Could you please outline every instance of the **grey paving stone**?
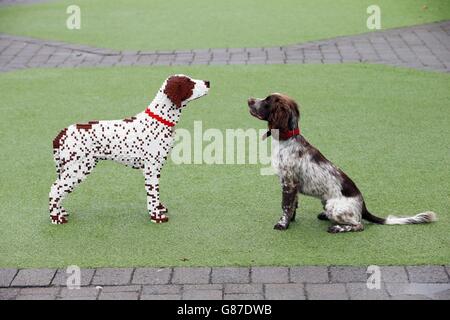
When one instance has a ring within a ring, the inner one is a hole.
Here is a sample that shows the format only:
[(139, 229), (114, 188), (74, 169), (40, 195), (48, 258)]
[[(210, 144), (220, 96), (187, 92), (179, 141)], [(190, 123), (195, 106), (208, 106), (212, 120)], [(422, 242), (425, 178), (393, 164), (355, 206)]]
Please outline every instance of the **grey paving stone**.
[(230, 267), (228, 268), (213, 268), (212, 270), (211, 279), (212, 283), (249, 283), (250, 279), (250, 268), (244, 268)]
[(420, 283), (429, 282), (442, 283), (449, 282), (449, 278), (443, 266), (406, 266), (409, 276), (410, 282), (416, 282)]
[(126, 292), (140, 292), (141, 290), (141, 286), (139, 285), (130, 285), (126, 286), (106, 286), (102, 287), (101, 291), (104, 293)]
[(182, 299), (185, 300), (222, 300), (222, 291), (220, 290), (186, 290), (184, 291), (183, 292)]
[[(425, 25), (401, 28), (393, 30), (384, 30), (353, 36), (349, 36), (300, 44), (266, 48), (227, 48), (188, 50), (139, 52), (135, 51), (116, 51), (109, 49), (88, 47), (84, 45), (70, 44), (57, 41), (47, 41), (33, 38), (0, 34), (0, 71), (4, 72), (31, 67), (80, 67), (93, 66), (150, 65), (235, 64), (333, 63), (361, 62), (392, 64), (402, 60), (404, 67), (415, 68), (424, 70), (448, 72), (450, 68), (443, 62), (450, 62), (450, 21), (444, 21)], [(38, 63), (35, 57), (42, 54), (51, 55), (42, 64)], [(98, 56), (97, 60), (84, 59), (80, 61), (75, 60), (86, 55)], [(3, 62), (9, 57), (14, 58), (15, 62), (7, 65)], [(26, 61), (25, 57), (29, 57), (30, 61)]]
[(101, 292), (99, 298), (97, 299), (102, 300), (138, 300), (139, 298), (139, 293), (135, 292), (108, 292), (110, 293)]
[(97, 297), (91, 296), (75, 296), (71, 297), (69, 296), (67, 297), (57, 297), (56, 300), (83, 300), (81, 301), (90, 300), (97, 300)]
[(435, 294), (433, 298), (436, 300), (450, 300), (450, 289), (448, 290), (442, 291)]
[(262, 294), (225, 294), (224, 296), (224, 300), (264, 300), (264, 298)]
[(344, 284), (340, 283), (333, 283), (329, 284), (305, 284), (306, 295), (309, 300), (348, 300), (349, 298)]
[[(56, 274), (52, 282), (52, 285), (59, 286), (65, 286), (67, 285), (67, 281), (71, 274), (67, 273), (66, 274), (66, 269), (58, 269)], [(96, 269), (80, 269), (80, 275), (81, 277), (80, 282), (80, 286), (87, 286), (90, 284), (94, 274), (95, 270)]]
[(265, 295), (266, 299), (273, 300), (304, 300), (306, 299), (305, 295), (304, 286), (303, 284), (265, 284)]
[(385, 285), (389, 294), (393, 297), (401, 296), (405, 295), (416, 296), (424, 296), (431, 299), (439, 298), (440, 293), (445, 295), (446, 291), (450, 290), (450, 284), (446, 283), (418, 283), (398, 284), (389, 283)]
[(330, 274), (331, 278), (330, 281), (334, 283), (357, 282), (367, 282), (368, 275), (366, 272), (367, 268), (365, 267), (338, 266), (330, 266)]
[(225, 284), (224, 289), (224, 293), (227, 294), (262, 294), (263, 292), (263, 285), (261, 284)]
[(381, 276), (381, 280), (384, 282), (391, 283), (407, 283), (408, 281), (408, 275), (407, 275), (405, 267), (401, 266), (384, 266), (380, 267)]
[(391, 300), (432, 300), (432, 299), (426, 296), (422, 295), (397, 295), (392, 297), (391, 296)]
[(288, 268), (284, 267), (251, 267), (251, 282), (256, 283), (285, 283), (289, 282)]
[(323, 266), (305, 266), (301, 267), (290, 267), (290, 281), (297, 283), (325, 283), (329, 282), (328, 271), (327, 267)]
[(9, 287), (15, 275), (17, 274), (18, 270), (16, 269), (0, 269), (0, 287)]
[(137, 268), (134, 273), (132, 281), (133, 284), (165, 284), (169, 283), (170, 277), (172, 272), (172, 268)]
[(209, 284), (195, 285), (192, 284), (188, 285), (183, 285), (183, 289), (186, 290), (221, 290), (223, 289), (223, 285), (221, 284)]
[(142, 295), (140, 298), (140, 300), (181, 300), (181, 294), (166, 294), (162, 295)]
[(347, 291), (351, 300), (386, 300), (390, 298), (383, 284), (378, 290), (377, 288), (371, 289), (367, 288), (367, 283), (346, 283)]
[(122, 285), (130, 283), (133, 270), (132, 268), (98, 268), (96, 271), (92, 281), (92, 285)]
[(18, 272), (11, 285), (12, 286), (49, 286), (56, 272), (56, 269), (23, 269)]
[(20, 295), (54, 295), (56, 296), (60, 290), (60, 288), (54, 287), (31, 287), (29, 288), (24, 288), (20, 289)]
[(62, 288), (58, 298), (62, 299), (83, 298), (87, 298), (85, 299), (91, 298), (95, 299), (99, 295), (100, 291), (94, 287), (82, 287), (79, 289), (74, 289)]
[(209, 283), (210, 278), (211, 268), (189, 268), (179, 267), (174, 269), (173, 277), (172, 279), (172, 283), (177, 284), (204, 284)]
[(142, 294), (145, 295), (156, 295), (175, 294), (180, 294), (181, 292), (181, 288), (183, 288), (179, 285), (144, 285), (142, 290)]
[(0, 300), (14, 300), (19, 293), (20, 289), (16, 288), (0, 288)]
[(56, 298), (56, 296), (52, 295), (18, 295), (16, 298), (16, 300), (55, 300)]

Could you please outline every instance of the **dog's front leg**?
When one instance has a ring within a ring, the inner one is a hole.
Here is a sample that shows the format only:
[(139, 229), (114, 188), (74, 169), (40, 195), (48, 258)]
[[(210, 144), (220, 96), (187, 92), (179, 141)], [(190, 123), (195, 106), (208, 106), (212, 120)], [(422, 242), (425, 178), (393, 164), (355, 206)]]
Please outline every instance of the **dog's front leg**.
[(297, 211), (298, 207), (298, 192), (297, 192), (295, 197), (294, 204), (293, 214), (291, 218), (291, 222), (295, 222), (296, 218)]
[(285, 230), (289, 227), (289, 223), (291, 222), (295, 209), (298, 189), (295, 184), (288, 184), (282, 183), (282, 210), (283, 212), (281, 217), (277, 224), (274, 227), (274, 229), (281, 230)]
[(159, 208), (160, 204), (159, 193), (159, 185), (160, 169), (153, 168), (149, 166), (149, 167), (144, 168), (145, 186), (146, 191), (147, 195), (147, 205), (148, 211), (150, 215), (151, 221), (155, 223), (163, 223), (168, 221), (168, 217), (165, 213), (161, 212)]

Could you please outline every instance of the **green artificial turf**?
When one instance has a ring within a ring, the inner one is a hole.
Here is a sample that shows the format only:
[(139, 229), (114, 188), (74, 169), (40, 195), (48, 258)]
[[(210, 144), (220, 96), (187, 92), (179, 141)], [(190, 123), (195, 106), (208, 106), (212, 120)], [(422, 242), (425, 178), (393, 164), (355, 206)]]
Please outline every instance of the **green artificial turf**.
[[(87, 267), (104, 266), (192, 266), (283, 265), (449, 264), (450, 259), (450, 241), (449, 192), (450, 188), (449, 125), (450, 75), (374, 65), (272, 65), (274, 66), (181, 67), (32, 70), (0, 74), (0, 161), (1, 165), (0, 198), (0, 267), (60, 267), (74, 264)], [(259, 175), (260, 165), (176, 165), (170, 160), (162, 171), (161, 198), (170, 210), (170, 222), (162, 225), (151, 224), (147, 215), (144, 182), (141, 172), (112, 162), (101, 162), (91, 175), (66, 199), (65, 206), (71, 214), (68, 225), (51, 225), (47, 214), (48, 189), (55, 178), (51, 141), (61, 129), (70, 124), (96, 119), (120, 119), (142, 111), (167, 75), (180, 72), (211, 81), (211, 95), (189, 104), (178, 127), (193, 131), (194, 120), (202, 120), (203, 129), (214, 128), (264, 128), (264, 123), (248, 115), (246, 100), (249, 96), (263, 96), (272, 91), (285, 92), (300, 101), (302, 116), (301, 127), (304, 135), (353, 179), (365, 195), (369, 210), (381, 216), (392, 214), (413, 214), (427, 210), (437, 211), (440, 221), (431, 225), (386, 226), (366, 224), (365, 232), (333, 235), (326, 232), (329, 222), (316, 220), (322, 204), (316, 199), (301, 197), (297, 221), (284, 233), (272, 229), (280, 214), (280, 186), (276, 177)]]
[[(180, 0), (123, 0), (119, 1), (101, 0), (93, 1), (89, 0), (65, 1), (5, 7), (0, 8), (0, 32), (86, 44), (97, 47), (120, 49), (149, 50), (164, 50), (227, 47), (254, 47), (290, 44), (344, 35), (368, 32), (366, 22), (369, 15), (366, 11), (368, 6), (374, 4), (373, 0), (316, 0), (281, 0), (273, 1), (251, 0), (231, 0), (223, 1), (197, 0), (188, 2)], [(450, 5), (448, 0), (379, 0), (375, 2), (381, 9), (381, 25), (383, 29), (432, 22), (450, 18)], [(67, 30), (66, 25), (66, 7), (76, 3), (81, 9), (81, 30)]]

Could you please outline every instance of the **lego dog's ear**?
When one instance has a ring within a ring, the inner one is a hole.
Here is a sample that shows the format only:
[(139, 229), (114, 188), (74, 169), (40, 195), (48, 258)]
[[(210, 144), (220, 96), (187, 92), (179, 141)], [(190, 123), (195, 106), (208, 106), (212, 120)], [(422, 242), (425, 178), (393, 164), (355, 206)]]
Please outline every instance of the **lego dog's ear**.
[(195, 83), (189, 78), (185, 76), (172, 76), (167, 80), (164, 92), (167, 96), (177, 108), (182, 108), (182, 102), (188, 99), (192, 96), (194, 87), (195, 87)]

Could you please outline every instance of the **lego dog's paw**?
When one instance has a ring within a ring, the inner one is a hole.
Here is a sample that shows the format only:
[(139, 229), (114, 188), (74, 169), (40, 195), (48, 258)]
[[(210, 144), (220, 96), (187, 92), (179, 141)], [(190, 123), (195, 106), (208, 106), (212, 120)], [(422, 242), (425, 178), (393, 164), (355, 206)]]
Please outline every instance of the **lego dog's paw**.
[(150, 216), (151, 222), (159, 224), (159, 223), (163, 223), (168, 222), (169, 218), (166, 214), (151, 214)]
[(60, 215), (50, 215), (51, 223), (56, 225), (63, 224), (64, 224), (68, 222), (68, 220), (65, 215), (60, 214)]
[(157, 208), (159, 210), (160, 214), (166, 214), (168, 213), (168, 209), (161, 203), (160, 203)]

